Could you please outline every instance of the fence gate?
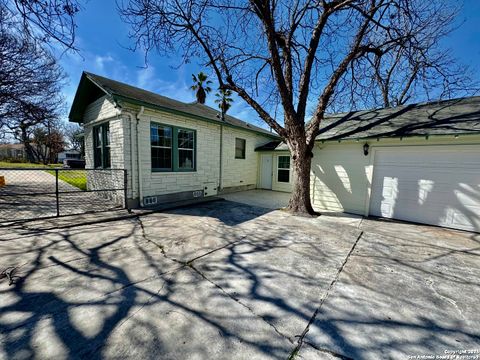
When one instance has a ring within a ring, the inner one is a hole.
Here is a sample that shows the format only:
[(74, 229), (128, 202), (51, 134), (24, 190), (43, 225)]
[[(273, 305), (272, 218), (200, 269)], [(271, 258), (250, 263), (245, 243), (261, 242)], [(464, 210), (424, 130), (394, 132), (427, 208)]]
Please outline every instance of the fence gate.
[(0, 222), (6, 222), (54, 217), (127, 208), (127, 174), (125, 169), (64, 169), (0, 168)]

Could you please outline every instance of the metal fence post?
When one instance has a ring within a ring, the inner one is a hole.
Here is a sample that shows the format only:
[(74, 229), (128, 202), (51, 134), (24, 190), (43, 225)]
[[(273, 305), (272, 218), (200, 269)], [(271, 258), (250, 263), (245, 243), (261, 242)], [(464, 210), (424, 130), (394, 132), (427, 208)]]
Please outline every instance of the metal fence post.
[(55, 169), (56, 188), (55, 190), (56, 200), (56, 216), (58, 217), (60, 216), (59, 203), (59, 192), (58, 175), (58, 169)]

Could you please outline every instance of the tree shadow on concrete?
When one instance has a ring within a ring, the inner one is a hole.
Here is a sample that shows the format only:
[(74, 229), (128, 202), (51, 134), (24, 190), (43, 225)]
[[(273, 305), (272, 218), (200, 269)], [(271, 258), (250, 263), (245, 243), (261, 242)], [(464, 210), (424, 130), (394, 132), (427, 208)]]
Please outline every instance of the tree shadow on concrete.
[[(213, 311), (207, 304), (218, 301), (219, 290), (205, 292), (204, 297), (199, 299), (200, 304), (178, 295), (185, 286), (191, 291), (203, 289), (202, 279), (198, 276), (185, 276), (185, 271), (194, 274), (186, 265), (170, 261), (156, 248), (143, 238), (139, 220), (130, 223), (114, 236), (101, 233), (107, 231), (102, 225), (62, 232), (55, 240), (32, 240), (29, 246), (26, 242), (25, 249), (33, 256), (26, 267), (19, 271), (19, 277), (12, 288), (1, 287), (0, 294), (2, 298), (0, 327), (1, 351), (7, 358), (26, 357), (45, 357), (86, 358), (90, 359), (110, 357), (111, 341), (128, 355), (131, 346), (142, 349), (141, 354), (154, 359), (172, 346), (165, 332), (171, 324), (162, 322), (162, 313), (156, 318), (142, 318), (140, 314), (156, 307), (169, 314), (180, 313), (190, 319), (188, 323), (199, 323), (220, 336), (220, 342), (242, 344), (270, 356), (280, 355), (286, 349), (276, 348), (267, 341), (255, 340), (252, 328), (249, 335), (233, 331), (231, 322), (241, 320), (237, 313), (230, 318), (221, 312)], [(212, 346), (203, 340), (203, 344), (192, 344), (196, 354), (204, 354), (203, 358), (209, 358), (208, 348)], [(192, 340), (187, 326), (184, 333), (175, 334), (174, 344)], [(130, 336), (115, 340), (115, 332), (121, 332), (127, 321), (131, 324), (124, 331)], [(130, 251), (136, 255), (119, 262), (122, 252)], [(143, 339), (136, 334), (135, 327), (145, 334)], [(14, 261), (13, 247), (10, 261)], [(83, 236), (78, 236), (78, 231), (83, 232)], [(48, 236), (46, 232), (37, 235)], [(116, 226), (110, 222), (107, 226)]]
[[(159, 358), (174, 354), (179, 358), (194, 354), (202, 359), (236, 355), (235, 351), (249, 349), (257, 357), (286, 358), (324, 298), (360, 231), (346, 226), (318, 225), (314, 219), (299, 219), (283, 212), (251, 209), (228, 216), (238, 204), (220, 202), (146, 216), (131, 220), (80, 227), (61, 231), (22, 232), (16, 238), (10, 234), (0, 245), (9, 262), (24, 254), (29, 260), (13, 288), (0, 283), (0, 353), (8, 358), (56, 355), (67, 358)], [(403, 353), (410, 349), (422, 351), (452, 345), (451, 338), (466, 344), (478, 335), (459, 314), (446, 312), (453, 304), (432, 293), (432, 285), (441, 294), (457, 301), (450, 293), (436, 286), (449, 283), (450, 289), (472, 294), (457, 306), (474, 304), (479, 278), (465, 279), (467, 265), (478, 263), (477, 248), (462, 248), (419, 242), (369, 235), (351, 256), (313, 324), (306, 339), (315, 346), (360, 360), (370, 354), (384, 354), (387, 348)], [(360, 333), (367, 341), (357, 342)], [(479, 316), (471, 312), (472, 322)], [(414, 258), (420, 251), (425, 257)], [(444, 273), (449, 266), (452, 274)], [(418, 311), (413, 317), (408, 311)]]

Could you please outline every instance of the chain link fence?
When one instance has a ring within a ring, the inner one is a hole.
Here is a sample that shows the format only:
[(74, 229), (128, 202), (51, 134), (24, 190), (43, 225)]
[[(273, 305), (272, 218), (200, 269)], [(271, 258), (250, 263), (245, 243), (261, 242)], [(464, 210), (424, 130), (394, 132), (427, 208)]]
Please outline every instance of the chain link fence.
[(127, 175), (126, 170), (120, 169), (46, 169), (16, 168), (0, 168), (0, 222), (6, 222), (63, 216), (127, 208), (126, 194), (127, 188)]

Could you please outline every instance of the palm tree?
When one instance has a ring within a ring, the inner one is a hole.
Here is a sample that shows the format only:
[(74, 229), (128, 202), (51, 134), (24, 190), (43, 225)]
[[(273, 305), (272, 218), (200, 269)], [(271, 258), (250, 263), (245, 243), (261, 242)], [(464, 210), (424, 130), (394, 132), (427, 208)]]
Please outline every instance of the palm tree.
[(193, 73), (192, 75), (192, 79), (194, 83), (191, 87), (192, 90), (196, 91), (195, 95), (196, 95), (197, 102), (201, 104), (205, 104), (206, 99), (206, 95), (212, 90), (210, 86), (209, 86), (212, 82), (206, 79), (209, 77), (202, 72), (200, 72), (196, 77)]
[(233, 101), (233, 98), (231, 97), (232, 93), (231, 90), (225, 89), (219, 89), (217, 93), (215, 94), (217, 98), (214, 102), (218, 104), (218, 106), (222, 111), (222, 115), (227, 113), (227, 112), (230, 108)]

